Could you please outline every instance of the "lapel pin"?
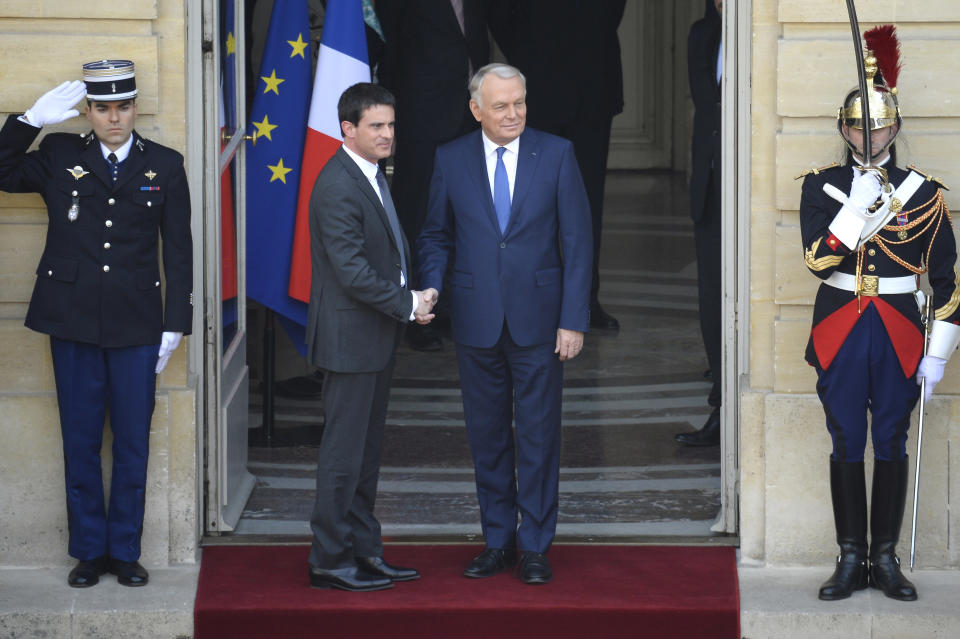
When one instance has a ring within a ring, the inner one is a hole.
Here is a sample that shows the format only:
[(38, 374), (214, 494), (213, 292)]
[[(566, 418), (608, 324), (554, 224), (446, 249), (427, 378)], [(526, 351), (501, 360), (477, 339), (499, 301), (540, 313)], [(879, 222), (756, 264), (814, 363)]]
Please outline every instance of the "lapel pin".
[(84, 171), (82, 167), (78, 165), (72, 168), (65, 169), (73, 176), (75, 180), (79, 180), (82, 177), (89, 173), (89, 172)]
[(152, 181), (157, 174), (151, 169), (144, 173), (144, 174), (148, 179)]

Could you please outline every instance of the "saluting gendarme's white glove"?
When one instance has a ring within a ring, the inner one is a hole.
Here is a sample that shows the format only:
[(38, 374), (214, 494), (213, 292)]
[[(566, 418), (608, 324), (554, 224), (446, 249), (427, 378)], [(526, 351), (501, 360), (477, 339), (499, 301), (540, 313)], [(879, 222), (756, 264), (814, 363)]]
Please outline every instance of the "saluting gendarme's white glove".
[(24, 117), (32, 126), (41, 127), (47, 124), (56, 124), (79, 115), (79, 111), (73, 108), (86, 94), (86, 88), (84, 83), (80, 81), (67, 81), (41, 96), (36, 102), (31, 109), (25, 112)]
[(854, 178), (848, 198), (849, 205), (862, 210), (872, 206), (880, 195), (881, 191), (881, 187), (879, 181), (873, 172), (858, 173)]
[(926, 379), (925, 392), (925, 402), (931, 399), (934, 387), (941, 381), (943, 377), (946, 360), (932, 355), (926, 355), (922, 359), (918, 366), (917, 373), (917, 384), (920, 385), (923, 380)]
[(159, 374), (164, 369), (171, 355), (175, 351), (179, 344), (183, 335), (183, 332), (163, 332), (161, 340), (155, 373)]

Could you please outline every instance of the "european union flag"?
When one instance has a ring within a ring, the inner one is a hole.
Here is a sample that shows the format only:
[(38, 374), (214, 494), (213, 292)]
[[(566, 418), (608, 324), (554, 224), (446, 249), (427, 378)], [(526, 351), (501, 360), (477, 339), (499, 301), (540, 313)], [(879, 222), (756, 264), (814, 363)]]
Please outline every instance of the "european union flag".
[(312, 58), (307, 4), (305, 0), (276, 0), (271, 16), (264, 53), (249, 121), (256, 139), (247, 143), (247, 295), (277, 312), (289, 333), (293, 322), (299, 326), (298, 336), (291, 335), (303, 355), (303, 337), (308, 305), (287, 295), (303, 148), (312, 86)]

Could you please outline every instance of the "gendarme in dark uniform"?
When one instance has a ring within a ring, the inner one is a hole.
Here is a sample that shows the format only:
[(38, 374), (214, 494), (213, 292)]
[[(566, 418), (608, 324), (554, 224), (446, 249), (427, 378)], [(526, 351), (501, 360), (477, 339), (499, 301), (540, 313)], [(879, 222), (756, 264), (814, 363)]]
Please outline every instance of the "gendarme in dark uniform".
[[(143, 520), (150, 423), (153, 411), (156, 377), (192, 323), (192, 249), (189, 193), (181, 154), (143, 138), (132, 130), (136, 115), (134, 67), (132, 61), (112, 60), (84, 65), (84, 82), (67, 82), (44, 95), (24, 116), (10, 116), (0, 131), (0, 189), (10, 192), (37, 192), (44, 198), (48, 213), (47, 237), (25, 323), (29, 328), (50, 335), (63, 438), (71, 555), (80, 561), (67, 580), (74, 587), (92, 586), (109, 569), (123, 585), (145, 585), (149, 576), (138, 563)], [(79, 114), (72, 107), (87, 94), (86, 114), (95, 129), (86, 135), (54, 133), (45, 136), (36, 151), (27, 152), (44, 124), (55, 124)], [(105, 503), (101, 472), (100, 450), (107, 407), (114, 437), (110, 504)], [(162, 239), (164, 275), (161, 279), (159, 253)]]
[[(838, 600), (868, 586), (882, 590), (886, 596), (903, 601), (917, 600), (916, 587), (901, 573), (895, 547), (900, 535), (908, 481), (907, 436), (911, 415), (920, 395), (919, 381), (925, 380), (928, 397), (942, 377), (944, 366), (960, 340), (960, 294), (955, 266), (957, 256), (952, 224), (939, 182), (916, 170), (897, 167), (893, 144), (902, 124), (895, 90), (899, 64), (882, 64), (877, 74), (877, 60), (895, 60), (899, 45), (889, 24), (864, 34), (868, 46), (866, 75), (870, 109), (869, 128), (865, 131), (859, 88), (848, 93), (838, 115), (838, 128), (850, 150), (848, 162), (806, 172), (802, 190), (800, 217), (804, 263), (820, 280), (805, 359), (817, 370), (817, 389), (833, 444), (830, 459), (831, 498), (840, 553), (834, 573), (820, 588), (819, 599)], [(933, 316), (927, 353), (919, 305), (918, 276), (925, 273), (931, 287)], [(869, 545), (864, 457), (868, 431), (873, 443), (874, 464), (869, 524)], [(871, 135), (871, 167), (863, 167), (864, 136)]]

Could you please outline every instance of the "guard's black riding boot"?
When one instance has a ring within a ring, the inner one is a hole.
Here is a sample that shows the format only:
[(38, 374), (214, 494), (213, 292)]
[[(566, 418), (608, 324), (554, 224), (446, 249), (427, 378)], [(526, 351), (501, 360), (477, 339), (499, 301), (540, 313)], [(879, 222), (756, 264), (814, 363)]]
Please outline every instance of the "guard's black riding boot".
[(865, 589), (868, 584), (867, 548), (866, 532), (867, 524), (865, 479), (863, 462), (839, 462), (830, 460), (830, 478), (832, 499), (837, 536), (840, 552), (834, 573), (820, 588), (818, 597), (822, 600), (838, 600), (850, 597), (853, 591)]
[(872, 491), (870, 568), (870, 586), (882, 590), (887, 597), (903, 601), (915, 601), (918, 596), (915, 586), (902, 574), (899, 560), (895, 551), (895, 546), (899, 538), (906, 497), (908, 474), (908, 459), (900, 461), (889, 461), (875, 460)]

